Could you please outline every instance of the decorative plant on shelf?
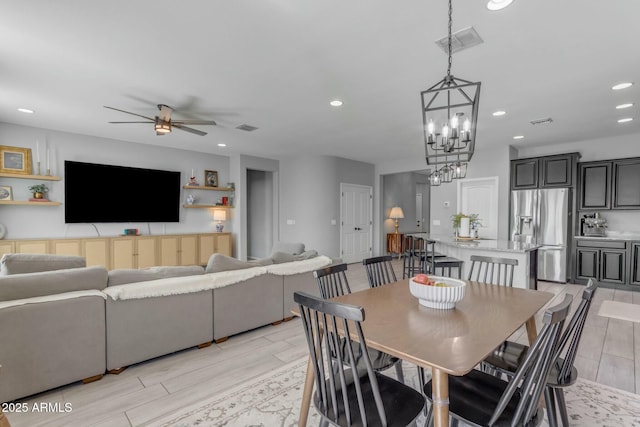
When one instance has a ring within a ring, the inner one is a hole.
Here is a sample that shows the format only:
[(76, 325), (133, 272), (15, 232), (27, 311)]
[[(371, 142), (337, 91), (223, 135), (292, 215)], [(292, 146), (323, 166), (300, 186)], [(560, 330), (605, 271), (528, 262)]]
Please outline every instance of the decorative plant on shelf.
[(49, 190), (47, 186), (44, 184), (38, 184), (27, 187), (29, 188), (27, 189), (33, 193), (33, 198), (38, 199), (42, 199), (44, 198), (44, 194)]
[[(468, 214), (458, 213), (451, 216), (452, 223), (453, 227), (456, 231), (456, 235), (468, 236), (471, 229), (476, 229), (480, 224), (481, 226), (480, 219), (478, 214)], [(469, 230), (460, 230), (461, 225), (463, 219), (469, 219)], [(462, 233), (459, 232), (462, 231)]]

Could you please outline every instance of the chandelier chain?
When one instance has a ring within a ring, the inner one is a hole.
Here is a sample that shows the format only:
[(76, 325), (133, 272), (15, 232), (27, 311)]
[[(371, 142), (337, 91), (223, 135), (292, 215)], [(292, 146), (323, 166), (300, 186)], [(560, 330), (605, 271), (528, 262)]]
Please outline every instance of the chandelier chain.
[(452, 0), (449, 0), (448, 5), (448, 61), (447, 76), (449, 77), (451, 76), (452, 56)]

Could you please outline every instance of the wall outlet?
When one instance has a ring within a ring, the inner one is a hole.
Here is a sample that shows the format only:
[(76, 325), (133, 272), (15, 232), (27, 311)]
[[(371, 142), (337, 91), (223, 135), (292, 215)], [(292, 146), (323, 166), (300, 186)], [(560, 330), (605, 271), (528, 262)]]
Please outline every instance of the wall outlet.
[(447, 208), (450, 207), (450, 201), (444, 201), (443, 204), (443, 206)]
[(440, 226), (441, 224), (440, 220), (438, 219), (434, 219), (432, 223), (433, 223), (434, 226)]
[(334, 226), (337, 225), (337, 221), (336, 219), (332, 219), (330, 222), (330, 224)]
[(293, 219), (287, 219), (286, 222), (287, 225), (295, 225), (295, 220)]

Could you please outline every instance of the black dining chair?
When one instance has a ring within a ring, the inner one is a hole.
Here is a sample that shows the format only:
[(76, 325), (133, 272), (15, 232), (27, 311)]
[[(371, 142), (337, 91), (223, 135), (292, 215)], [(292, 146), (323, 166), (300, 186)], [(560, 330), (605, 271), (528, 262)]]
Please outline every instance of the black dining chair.
[[(294, 301), (298, 304), (315, 378), (316, 390), (313, 397), (314, 405), (322, 417), (321, 426), (332, 424), (339, 426), (406, 426), (414, 422), (425, 406), (425, 397), (418, 391), (394, 379), (381, 374), (375, 370), (361, 325), (365, 318), (364, 308), (326, 300), (301, 292), (294, 292)], [(346, 369), (333, 369), (331, 361), (336, 360)], [(342, 348), (346, 348), (346, 352), (338, 351)]]
[(432, 242), (421, 237), (416, 237), (411, 235), (407, 235), (404, 242), (405, 249), (403, 253), (403, 279), (415, 276), (416, 274), (423, 273), (425, 274), (430, 273), (427, 261), (431, 259), (441, 259), (446, 258), (446, 255), (435, 251), (434, 246), (428, 243)]
[(394, 258), (390, 255), (367, 258), (362, 261), (366, 272), (370, 288), (376, 287), (395, 282), (397, 281), (394, 269), (393, 270), (392, 259)]
[[(583, 330), (598, 283), (594, 279), (589, 279), (587, 286), (582, 293), (582, 298), (566, 329), (563, 333), (555, 353), (553, 365), (546, 382), (545, 399), (550, 427), (557, 427), (556, 403), (563, 425), (569, 427), (569, 422), (563, 389), (572, 385), (577, 381), (578, 372), (574, 365)], [(505, 374), (509, 379), (513, 377), (521, 362), (526, 356), (530, 348), (526, 345), (510, 341), (506, 341), (482, 362), (495, 370), (500, 374)]]
[[(519, 426), (526, 427), (539, 425), (542, 421), (544, 412), (539, 403), (545, 388), (545, 380), (550, 372), (563, 327), (571, 306), (572, 296), (567, 294), (561, 303), (546, 310), (543, 316), (543, 327), (510, 381), (505, 381), (493, 375), (475, 369), (463, 376), (449, 376), (449, 411), (452, 418), (474, 426)], [(424, 385), (424, 392), (428, 400), (432, 402), (432, 381)], [(432, 426), (433, 412), (431, 406), (428, 413), (428, 423)]]
[(517, 259), (504, 258), (473, 255), (470, 258), (471, 264), (468, 276), (468, 280), (473, 281), (493, 284), (507, 286), (511, 287), (513, 283), (514, 270), (518, 263)]
[(423, 265), (423, 272), (429, 274), (452, 277), (452, 269), (456, 269), (457, 275), (459, 279), (461, 278), (463, 261), (453, 257), (443, 255), (438, 256), (435, 250), (435, 241), (431, 240), (427, 240), (425, 243), (425, 257)]
[[(347, 268), (347, 263), (332, 265), (319, 270), (314, 271), (313, 275), (317, 282), (319, 287), (321, 297), (325, 299), (330, 299), (339, 296), (351, 293), (351, 291), (346, 274)], [(396, 375), (399, 381), (404, 382), (404, 377), (402, 369), (402, 360), (386, 353), (375, 350), (371, 350), (372, 361), (375, 371), (383, 371), (395, 367)], [(347, 348), (343, 347), (344, 351)]]

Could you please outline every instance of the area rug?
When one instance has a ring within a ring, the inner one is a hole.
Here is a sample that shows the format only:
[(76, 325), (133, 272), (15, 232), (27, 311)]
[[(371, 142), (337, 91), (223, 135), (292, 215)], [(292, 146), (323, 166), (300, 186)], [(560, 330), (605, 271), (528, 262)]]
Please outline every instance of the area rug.
[[(165, 427), (196, 427), (215, 426), (238, 427), (256, 427), (297, 426), (301, 398), (307, 363), (307, 358), (302, 358), (265, 375), (258, 377), (202, 402), (151, 422), (144, 426)], [(577, 383), (566, 390), (566, 401), (571, 426), (588, 427), (594, 426), (605, 427), (640, 427), (640, 396), (586, 380), (578, 379)], [(406, 383), (413, 385), (417, 379), (417, 370), (415, 366), (403, 364)], [(315, 426), (319, 424), (320, 417), (312, 405), (306, 425)], [(417, 426), (424, 425), (424, 419), (417, 419)], [(543, 425), (547, 427), (546, 417)]]

